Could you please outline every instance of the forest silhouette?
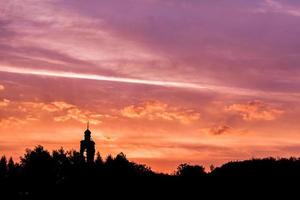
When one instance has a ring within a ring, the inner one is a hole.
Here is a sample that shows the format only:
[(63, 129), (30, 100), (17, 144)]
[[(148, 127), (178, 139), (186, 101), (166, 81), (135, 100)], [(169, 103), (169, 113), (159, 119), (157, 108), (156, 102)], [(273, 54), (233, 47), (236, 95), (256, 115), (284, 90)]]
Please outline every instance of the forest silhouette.
[(121, 153), (114, 157), (110, 155), (104, 160), (99, 153), (96, 154), (94, 162), (86, 162), (84, 158), (80, 152), (74, 151), (66, 151), (62, 148), (51, 153), (41, 146), (36, 146), (33, 150), (27, 149), (25, 154), (21, 158), (19, 163), (14, 162), (12, 158), (7, 159), (4, 155), (0, 160), (0, 184), (2, 195), (9, 195), (13, 199), (37, 199), (49, 197), (53, 198), (60, 197), (77, 197), (82, 194), (85, 197), (97, 195), (102, 192), (111, 197), (116, 196), (121, 194), (123, 197), (141, 192), (146, 193), (151, 196), (155, 194), (176, 195), (180, 193), (185, 195), (197, 193), (199, 190), (216, 189), (223, 189), (230, 186), (238, 188), (246, 184), (255, 183), (255, 186), (261, 185), (262, 187), (266, 183), (273, 185), (284, 185), (286, 181), (295, 180), (300, 180), (300, 158), (281, 159), (269, 158), (230, 162), (216, 168), (211, 167), (211, 172), (206, 172), (203, 166), (184, 164), (179, 165), (176, 171), (172, 174), (165, 174), (155, 172), (145, 165), (135, 163), (130, 161), (126, 158), (125, 154)]

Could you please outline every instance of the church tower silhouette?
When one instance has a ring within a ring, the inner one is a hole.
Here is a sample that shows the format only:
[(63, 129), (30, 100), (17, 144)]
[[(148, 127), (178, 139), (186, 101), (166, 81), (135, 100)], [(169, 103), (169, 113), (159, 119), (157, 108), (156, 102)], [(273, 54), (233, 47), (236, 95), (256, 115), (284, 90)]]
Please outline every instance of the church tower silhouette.
[[(88, 163), (92, 163), (94, 162), (95, 148), (95, 143), (91, 138), (91, 131), (89, 129), (89, 121), (87, 124), (87, 128), (85, 132), (84, 133), (84, 141), (83, 139), (80, 143), (80, 153), (82, 157), (84, 157), (86, 162)], [(84, 153), (86, 152), (86, 158), (84, 154)]]

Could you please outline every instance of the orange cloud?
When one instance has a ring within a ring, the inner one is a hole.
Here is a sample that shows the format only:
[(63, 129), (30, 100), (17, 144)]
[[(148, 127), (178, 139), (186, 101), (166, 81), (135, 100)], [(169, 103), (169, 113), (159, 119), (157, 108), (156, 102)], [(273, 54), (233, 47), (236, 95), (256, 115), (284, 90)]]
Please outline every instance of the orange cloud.
[(94, 113), (90, 111), (84, 110), (79, 109), (79, 108), (74, 106), (63, 110), (65, 113), (59, 116), (54, 117), (54, 121), (59, 122), (64, 122), (70, 120), (74, 120), (78, 121), (82, 123), (86, 123), (88, 121), (92, 124), (98, 124), (102, 122), (101, 120), (103, 117), (103, 115)]
[(243, 104), (234, 104), (227, 107), (224, 109), (227, 111), (238, 113), (245, 121), (264, 120), (269, 121), (277, 119), (283, 112), (282, 110), (273, 107), (261, 101), (253, 101)]
[(232, 128), (230, 126), (226, 125), (217, 125), (219, 126), (215, 126), (210, 129), (209, 128), (209, 133), (213, 135), (220, 135), (227, 134), (232, 132)]
[(0, 101), (0, 107), (5, 107), (9, 105), (10, 101), (11, 100), (5, 99), (4, 99)]
[(192, 122), (196, 121), (200, 119), (200, 113), (190, 109), (181, 109), (177, 107), (173, 107), (165, 103), (158, 101), (147, 101), (143, 103), (138, 105), (131, 105), (126, 107), (121, 110), (121, 115), (125, 117), (139, 119), (156, 120), (177, 121), (184, 124), (188, 124)]
[(42, 107), (43, 110), (50, 112), (56, 112), (61, 111), (75, 107), (74, 105), (70, 104), (69, 104), (65, 102), (59, 101), (61, 102), (54, 102), (46, 104), (45, 103)]
[(25, 123), (29, 121), (33, 121), (45, 119), (52, 119), (56, 122), (63, 122), (73, 120), (83, 123), (85, 123), (89, 120), (91, 124), (97, 124), (101, 123), (101, 120), (104, 116), (95, 112), (84, 109), (79, 108), (78, 106), (61, 101), (57, 101), (48, 103), (40, 102), (22, 102), (10, 101), (6, 99), (0, 102), (0, 107), (5, 107), (9, 112), (10, 110), (10, 115), (5, 117), (1, 119), (1, 122), (6, 124), (15, 122), (18, 123), (21, 121)]
[(3, 91), (5, 89), (4, 85), (0, 85), (0, 91)]
[(26, 122), (23, 120), (19, 118), (15, 117), (11, 117), (13, 116), (3, 119), (0, 119), (0, 126), (3, 127), (12, 127), (13, 124), (13, 126), (18, 125), (24, 125)]

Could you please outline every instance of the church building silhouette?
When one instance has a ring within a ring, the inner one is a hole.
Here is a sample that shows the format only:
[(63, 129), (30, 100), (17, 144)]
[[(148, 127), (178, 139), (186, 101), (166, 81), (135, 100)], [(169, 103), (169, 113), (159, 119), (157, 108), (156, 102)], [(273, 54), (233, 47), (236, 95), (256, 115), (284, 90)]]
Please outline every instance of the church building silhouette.
[[(85, 161), (88, 163), (92, 163), (94, 162), (95, 148), (95, 143), (91, 138), (91, 131), (89, 129), (89, 121), (87, 124), (87, 128), (85, 132), (84, 133), (84, 141), (83, 139), (80, 143), (80, 153), (83, 158), (84, 156)], [(86, 157), (85, 155), (86, 153)]]

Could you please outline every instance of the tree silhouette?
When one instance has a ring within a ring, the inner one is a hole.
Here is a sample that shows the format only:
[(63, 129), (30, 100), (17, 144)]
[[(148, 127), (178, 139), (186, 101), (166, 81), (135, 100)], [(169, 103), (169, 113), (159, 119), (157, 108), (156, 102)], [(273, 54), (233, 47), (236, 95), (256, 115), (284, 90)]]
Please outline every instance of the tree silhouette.
[(207, 173), (205, 173), (205, 168), (202, 166), (194, 165), (190, 165), (185, 163), (178, 166), (176, 174), (178, 176), (190, 178), (198, 178), (203, 176)]
[(34, 150), (27, 149), (25, 155), (21, 159), (21, 163), (23, 174), (22, 172), (23, 177), (27, 183), (31, 186), (37, 187), (41, 185), (50, 185), (55, 183), (55, 164), (53, 159), (49, 152), (46, 150), (41, 146), (36, 146)]
[[(206, 173), (203, 166), (197, 165), (182, 164), (178, 166), (177, 171), (172, 175), (153, 172), (150, 168), (145, 165), (129, 161), (124, 153), (120, 153), (114, 157), (110, 155), (103, 161), (99, 152), (97, 153), (95, 161), (93, 164), (85, 162), (79, 151), (66, 151), (62, 148), (55, 150), (51, 154), (41, 146), (36, 146), (33, 150), (27, 149), (19, 164), (14, 162), (12, 158), (7, 161), (6, 157), (2, 156), (0, 160), (0, 184), (5, 193), (4, 188), (15, 188), (16, 192), (10, 193), (10, 199), (40, 199), (41, 195), (52, 197), (56, 196), (68, 198), (77, 198), (79, 194), (87, 198), (93, 194), (98, 194), (100, 189), (108, 193), (110, 198), (118, 194), (126, 195), (128, 191), (138, 191), (151, 194), (161, 193), (172, 194), (176, 194), (181, 191), (187, 194), (196, 193), (201, 189), (208, 189), (213, 185), (215, 189), (219, 189), (228, 185), (238, 187), (241, 183), (246, 184), (254, 182), (256, 186), (263, 180), (271, 180), (267, 183), (270, 185), (285, 183), (290, 179), (297, 180), (300, 178), (300, 159), (296, 158), (286, 158), (278, 159), (272, 158), (256, 159), (227, 163), (220, 167), (211, 167), (210, 173)], [(118, 192), (108, 192), (116, 188)]]
[(2, 156), (0, 160), (0, 180), (4, 180), (6, 178), (7, 174), (7, 160), (5, 156)]
[(102, 167), (104, 164), (104, 162), (99, 152), (96, 153), (95, 165), (99, 167)]

